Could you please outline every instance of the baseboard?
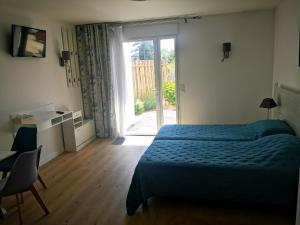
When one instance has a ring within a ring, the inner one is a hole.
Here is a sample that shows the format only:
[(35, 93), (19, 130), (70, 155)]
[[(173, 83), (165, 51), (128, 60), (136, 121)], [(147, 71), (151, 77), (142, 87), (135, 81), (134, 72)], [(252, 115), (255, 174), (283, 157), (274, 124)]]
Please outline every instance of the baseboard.
[(94, 136), (88, 139), (80, 145), (76, 147), (76, 151), (79, 151), (80, 150), (93, 141), (96, 137), (97, 136)]
[(62, 152), (53, 152), (50, 154), (44, 157), (40, 160), (40, 165), (43, 165), (55, 158), (60, 155), (63, 154), (63, 150)]

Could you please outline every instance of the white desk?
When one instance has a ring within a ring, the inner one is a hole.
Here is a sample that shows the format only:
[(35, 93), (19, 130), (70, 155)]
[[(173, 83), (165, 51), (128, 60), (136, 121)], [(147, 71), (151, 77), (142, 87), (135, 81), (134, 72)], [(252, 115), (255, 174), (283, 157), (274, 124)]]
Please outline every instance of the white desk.
[[(62, 109), (57, 109), (53, 103), (48, 104), (39, 107), (31, 108), (13, 112), (9, 115), (13, 126), (12, 133), (13, 139), (17, 132), (20, 127), (36, 127), (38, 132), (37, 139), (37, 145), (44, 144), (44, 150), (41, 155), (41, 163), (48, 161), (53, 158), (60, 154), (62, 149), (51, 149), (46, 147), (47, 143), (41, 143), (39, 136), (42, 132), (55, 126), (59, 126), (67, 121), (72, 120), (72, 111), (65, 111)], [(35, 116), (33, 120), (28, 122), (30, 124), (20, 124), (15, 122), (15, 118), (24, 114), (31, 115)], [(64, 112), (64, 114), (60, 114), (56, 113), (56, 110), (60, 110)]]
[(0, 149), (0, 161), (1, 161), (17, 153), (16, 151), (6, 151), (8, 150), (2, 151)]
[(18, 112), (12, 113), (10, 116), (11, 119), (13, 119), (18, 115), (27, 114), (36, 116), (35, 117), (35, 121), (31, 124), (15, 124), (14, 122), (14, 134), (21, 127), (27, 126), (32, 127), (36, 127), (38, 131), (42, 131), (50, 128), (59, 124), (61, 124), (73, 118), (72, 117), (73, 112), (71, 111), (64, 111), (63, 110), (64, 114), (60, 114), (56, 113), (55, 107), (54, 104), (50, 103), (50, 104), (29, 110), (26, 110)]
[(63, 125), (62, 127), (64, 147), (66, 151), (76, 151), (82, 148), (91, 141), (95, 138), (95, 129), (93, 120), (83, 120), (83, 117), (81, 111), (74, 112), (72, 111), (63, 111), (63, 114), (56, 113), (54, 104), (51, 103), (37, 108), (11, 113), (9, 117), (13, 120), (20, 115), (26, 114), (29, 115), (33, 115), (35, 119), (31, 122), (30, 120), (29, 124), (22, 124), (14, 123), (13, 134), (14, 136), (18, 129), (25, 126), (32, 127), (36, 127), (38, 132), (45, 130), (57, 125)]
[(54, 111), (45, 111), (43, 112), (35, 112), (34, 115), (36, 119), (36, 120), (34, 123), (30, 124), (14, 124), (14, 132), (15, 132), (21, 127), (27, 126), (36, 127), (38, 131), (42, 131), (50, 128), (59, 124), (65, 123), (64, 122), (72, 119), (72, 111), (64, 111), (64, 114), (59, 114)]

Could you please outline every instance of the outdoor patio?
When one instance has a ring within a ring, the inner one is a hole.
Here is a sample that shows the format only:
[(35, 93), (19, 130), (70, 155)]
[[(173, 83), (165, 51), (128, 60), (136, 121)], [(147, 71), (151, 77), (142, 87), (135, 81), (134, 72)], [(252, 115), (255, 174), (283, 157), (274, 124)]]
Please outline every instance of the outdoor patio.
[[(157, 126), (156, 111), (154, 110), (152, 111), (147, 111), (139, 115), (136, 115), (136, 122), (131, 125), (126, 131), (126, 135), (155, 135), (157, 132)], [(174, 109), (165, 109), (164, 111), (163, 109), (164, 119), (164, 124), (175, 124), (176, 122), (176, 110)]]

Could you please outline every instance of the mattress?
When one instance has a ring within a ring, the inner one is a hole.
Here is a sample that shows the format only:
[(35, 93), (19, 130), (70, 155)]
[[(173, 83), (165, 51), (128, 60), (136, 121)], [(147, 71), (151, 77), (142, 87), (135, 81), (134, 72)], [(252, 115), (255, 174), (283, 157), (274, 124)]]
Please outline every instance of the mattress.
[(284, 205), (295, 205), (297, 197), (298, 171), (300, 162), (300, 139), (294, 136), (286, 134), (278, 134), (260, 138), (254, 141), (233, 142), (223, 141), (163, 140), (157, 140), (153, 142), (140, 159), (134, 173), (126, 201), (127, 213), (133, 215), (141, 203), (151, 197), (156, 196), (190, 197), (203, 199), (247, 203), (277, 204)]

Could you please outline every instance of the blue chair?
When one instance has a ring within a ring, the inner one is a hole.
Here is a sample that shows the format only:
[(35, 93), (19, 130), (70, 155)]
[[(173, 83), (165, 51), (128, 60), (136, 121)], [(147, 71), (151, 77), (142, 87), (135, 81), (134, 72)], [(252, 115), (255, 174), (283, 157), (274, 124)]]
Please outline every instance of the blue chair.
[[(19, 155), (23, 153), (23, 152), (32, 151), (36, 149), (37, 149), (37, 128), (21, 127), (17, 132), (13, 144), (11, 148), (12, 151), (16, 151), (17, 153), (9, 158), (5, 159), (0, 162), (0, 171), (3, 172), (2, 178), (3, 178), (7, 177), (7, 173), (11, 171), (14, 164)], [(40, 175), (38, 175), (38, 179), (46, 190), (47, 187)], [(39, 162), (40, 154), (39, 152), (37, 159), (37, 167), (39, 166)]]

